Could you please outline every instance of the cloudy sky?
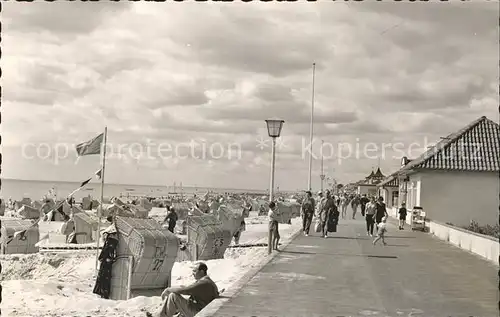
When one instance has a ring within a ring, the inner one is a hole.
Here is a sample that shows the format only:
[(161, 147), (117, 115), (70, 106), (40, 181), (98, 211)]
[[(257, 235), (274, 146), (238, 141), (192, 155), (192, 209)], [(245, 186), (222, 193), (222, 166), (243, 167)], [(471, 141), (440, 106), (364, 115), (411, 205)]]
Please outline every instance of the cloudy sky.
[(107, 161), (106, 182), (171, 185), (175, 181), (190, 185), (241, 188), (268, 188), (271, 153), (264, 119), (284, 119), (285, 123), (277, 149), (276, 183), (283, 189), (307, 188), (309, 129), (312, 89), (312, 62), (316, 63), (313, 187), (319, 188), (320, 160), (320, 140), (324, 140), (324, 173), (343, 183), (363, 178), (379, 164), (386, 175), (397, 169), (402, 155), (414, 157), (438, 140), (483, 115), (498, 121), (498, 6), (497, 2), (459, 3), (336, 3), (321, 1), (315, 3), (215, 3), (84, 3), (76, 2), (38, 3), (4, 3), (2, 44), (3, 98), (2, 114), (3, 178), (81, 181), (99, 167), (99, 156), (86, 156), (77, 161), (73, 144), (89, 140), (108, 127), (109, 156)]

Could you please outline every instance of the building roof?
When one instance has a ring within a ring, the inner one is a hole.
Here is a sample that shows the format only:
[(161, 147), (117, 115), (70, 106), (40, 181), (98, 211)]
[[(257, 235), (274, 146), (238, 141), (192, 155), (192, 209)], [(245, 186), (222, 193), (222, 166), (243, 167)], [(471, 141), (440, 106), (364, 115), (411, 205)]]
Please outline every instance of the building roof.
[(377, 170), (373, 176), (373, 177), (380, 178), (385, 178), (385, 177), (382, 173), (380, 169), (380, 167), (378, 167)]
[(357, 181), (355, 184), (358, 186), (374, 186), (380, 183), (385, 177), (382, 173), (379, 167), (375, 173), (372, 169), (372, 171), (369, 176), (368, 175), (365, 179)]
[(500, 171), (500, 128), (499, 124), (483, 116), (468, 125), (462, 129), (449, 135), (416, 159), (411, 161), (399, 171), (400, 173), (412, 170), (443, 170), (466, 171), (475, 171), (496, 172)]
[(398, 175), (399, 171), (396, 171), (384, 179), (384, 180), (377, 184), (377, 187), (399, 187), (399, 179)]

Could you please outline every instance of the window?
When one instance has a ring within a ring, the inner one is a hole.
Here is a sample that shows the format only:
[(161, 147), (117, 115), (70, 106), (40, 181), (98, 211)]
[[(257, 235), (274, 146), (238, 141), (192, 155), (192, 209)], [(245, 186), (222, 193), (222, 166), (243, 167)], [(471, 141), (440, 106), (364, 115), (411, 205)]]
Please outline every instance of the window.
[(398, 206), (399, 192), (397, 191), (393, 191), (392, 194), (392, 206)]
[(418, 192), (417, 183), (415, 182), (411, 182), (408, 187), (407, 194), (407, 206), (409, 209), (413, 209), (415, 205), (416, 207), (417, 202), (417, 198)]
[(411, 208), (413, 209), (417, 204), (417, 197), (418, 191), (416, 187), (413, 187), (412, 190), (412, 195)]
[(420, 196), (421, 192), (421, 182), (419, 179), (416, 184), (416, 195), (415, 193), (416, 198), (415, 202), (415, 206), (421, 206)]

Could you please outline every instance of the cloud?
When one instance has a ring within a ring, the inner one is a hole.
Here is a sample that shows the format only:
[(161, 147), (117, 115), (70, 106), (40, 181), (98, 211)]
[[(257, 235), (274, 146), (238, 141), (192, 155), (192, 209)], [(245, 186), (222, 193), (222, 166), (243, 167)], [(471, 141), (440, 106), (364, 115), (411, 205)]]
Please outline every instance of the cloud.
[[(233, 96), (232, 100), (236, 100), (241, 97), (242, 104), (228, 105), (229, 101), (200, 110), (206, 118), (214, 120), (238, 120), (261, 121), (265, 118), (278, 118), (290, 123), (297, 124), (309, 123), (311, 114), (311, 104), (300, 98), (293, 89), (282, 84), (275, 83), (263, 82), (254, 85), (250, 91), (245, 93), (245, 96)], [(334, 108), (323, 107), (315, 110), (315, 121), (318, 123), (346, 123), (355, 121), (358, 117), (357, 113), (352, 111), (339, 110)]]
[[(195, 58), (200, 62), (242, 71), (263, 73), (278, 77), (282, 77), (309, 69), (313, 60), (322, 60), (332, 53), (330, 44), (322, 42), (322, 33), (303, 31), (297, 33), (296, 25), (290, 24), (282, 24), (281, 18), (273, 18), (273, 11), (282, 13), (282, 10), (272, 10), (268, 8), (252, 5), (246, 6), (244, 10), (235, 10), (229, 6), (224, 5), (218, 7), (218, 11), (212, 11), (203, 27), (199, 27), (198, 21), (192, 19), (174, 18), (171, 23), (180, 29), (189, 30), (189, 32), (172, 34), (172, 40), (178, 43), (185, 43), (190, 44), (191, 50), (189, 56)], [(200, 13), (201, 7), (188, 7), (184, 13), (195, 15)], [(272, 50), (276, 54), (269, 54)], [(311, 48), (306, 51), (302, 48)]]
[[(24, 77), (16, 82), (7, 82), (5, 86), (6, 91), (5, 98), (9, 101), (15, 101), (47, 106), (52, 106), (54, 102), (66, 100), (69, 98), (81, 97), (92, 90), (95, 86), (99, 77), (96, 73), (89, 69), (75, 67), (75, 65), (67, 65), (48, 60), (42, 63), (25, 63), (17, 62), (18, 71), (23, 73)], [(71, 78), (67, 77), (68, 73), (72, 74)]]
[[(158, 129), (156, 133), (162, 133), (162, 131), (180, 131), (187, 132), (191, 135), (198, 135), (207, 133), (224, 134), (255, 134), (259, 126), (251, 122), (243, 122), (245, 123), (231, 121), (224, 117), (219, 117), (214, 120), (208, 120), (204, 117), (200, 117), (196, 118), (195, 114), (184, 119), (180, 119), (175, 116), (176, 111), (168, 109), (161, 112), (159, 116), (152, 121), (151, 127)], [(192, 112), (196, 113), (199, 112), (199, 108)]]
[(47, 32), (53, 35), (63, 37), (81, 34), (87, 34), (95, 30), (109, 14), (114, 14), (129, 7), (128, 2), (101, 2), (95, 3), (71, 1), (65, 1), (60, 3), (40, 2), (33, 2), (28, 6), (10, 2), (3, 3), (4, 11), (6, 20), (6, 32), (30, 32), (34, 33)]
[(137, 77), (145, 76), (143, 80), (136, 78), (129, 80), (132, 82), (140, 82), (142, 86), (137, 89), (143, 92), (143, 97), (139, 99), (140, 104), (151, 109), (155, 109), (172, 106), (184, 106), (203, 105), (209, 101), (204, 92), (205, 91), (204, 84), (201, 80), (193, 80), (186, 76), (171, 76), (166, 72), (153, 72), (153, 69), (147, 69), (146, 72), (156, 73), (156, 77), (148, 79), (146, 73), (138, 72), (134, 72)]

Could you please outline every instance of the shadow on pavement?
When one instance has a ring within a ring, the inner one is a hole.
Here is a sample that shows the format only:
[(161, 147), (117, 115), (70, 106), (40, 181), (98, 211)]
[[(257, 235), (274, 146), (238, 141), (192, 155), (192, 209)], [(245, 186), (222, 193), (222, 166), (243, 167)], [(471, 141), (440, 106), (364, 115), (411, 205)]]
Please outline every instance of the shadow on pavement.
[(299, 251), (281, 250), (280, 253), (285, 254), (290, 254), (311, 255), (320, 255), (341, 256), (347, 256), (358, 257), (379, 258), (383, 258), (396, 259), (399, 257), (395, 256), (374, 255), (358, 254), (347, 254), (335, 253), (331, 253), (313, 252)]
[[(350, 237), (332, 236), (328, 236), (327, 240), (334, 239), (338, 239), (355, 240), (366, 240), (369, 238), (367, 237)], [(307, 237), (309, 239), (313, 238), (325, 240), (326, 239), (322, 236), (319, 236), (316, 235)]]

